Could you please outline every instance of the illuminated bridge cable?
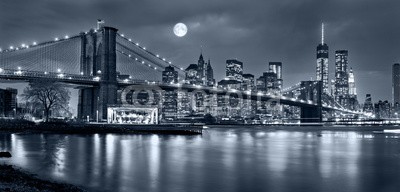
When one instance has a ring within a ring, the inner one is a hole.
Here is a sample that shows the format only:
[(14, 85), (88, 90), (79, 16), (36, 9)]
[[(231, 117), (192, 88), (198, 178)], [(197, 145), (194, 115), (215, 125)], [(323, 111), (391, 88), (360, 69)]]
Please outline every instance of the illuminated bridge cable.
[(141, 56), (145, 59), (153, 63), (158, 65), (160, 67), (164, 68), (168, 66), (172, 66), (172, 67), (176, 68), (179, 73), (184, 73), (183, 69), (180, 67), (172, 64), (172, 62), (167, 60), (167, 59), (162, 57), (159, 55), (155, 54), (144, 47), (140, 46), (139, 44), (132, 41), (132, 39), (125, 38), (122, 34), (118, 34), (117, 39), (117, 44), (124, 47), (124, 48), (129, 50), (132, 52)]
[(58, 69), (60, 69), (62, 73), (79, 74), (80, 58), (80, 38), (76, 38), (76, 36), (70, 38), (56, 41), (50, 41), (33, 45), (26, 46), (11, 50), (3, 50), (0, 54), (0, 65), (3, 69), (7, 69), (14, 70), (19, 68), (23, 71), (33, 71), (54, 72), (58, 72)]
[(118, 72), (122, 75), (127, 75), (131, 76), (129, 80), (142, 80), (140, 81), (146, 80), (150, 82), (160, 82), (162, 77), (162, 72), (159, 70), (150, 67), (145, 62), (143, 65), (142, 60), (137, 60), (131, 57), (127, 56), (121, 51), (117, 50), (117, 72)]

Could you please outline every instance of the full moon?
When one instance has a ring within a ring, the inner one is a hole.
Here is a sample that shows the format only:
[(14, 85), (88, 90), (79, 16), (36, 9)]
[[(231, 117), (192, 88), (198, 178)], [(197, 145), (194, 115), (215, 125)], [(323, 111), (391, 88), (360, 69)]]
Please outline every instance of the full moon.
[(179, 37), (182, 37), (186, 35), (187, 31), (188, 30), (186, 25), (183, 23), (178, 23), (174, 26), (173, 30), (174, 34)]

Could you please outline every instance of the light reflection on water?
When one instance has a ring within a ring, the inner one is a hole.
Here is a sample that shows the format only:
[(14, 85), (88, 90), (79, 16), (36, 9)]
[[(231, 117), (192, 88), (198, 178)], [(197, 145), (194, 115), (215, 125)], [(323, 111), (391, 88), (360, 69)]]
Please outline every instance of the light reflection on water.
[(11, 151), (13, 158), (6, 160), (1, 160), (24, 168), (45, 178), (52, 178), (83, 186), (96, 191), (236, 191), (373, 191), (400, 191), (400, 146), (399, 136), (394, 134), (374, 134), (370, 132), (340, 131), (290, 131), (242, 128), (244, 129), (207, 129), (203, 135), (193, 136), (147, 135), (117, 135), (113, 134), (73, 135), (39, 134), (32, 135), (16, 134), (0, 134), (0, 151)]

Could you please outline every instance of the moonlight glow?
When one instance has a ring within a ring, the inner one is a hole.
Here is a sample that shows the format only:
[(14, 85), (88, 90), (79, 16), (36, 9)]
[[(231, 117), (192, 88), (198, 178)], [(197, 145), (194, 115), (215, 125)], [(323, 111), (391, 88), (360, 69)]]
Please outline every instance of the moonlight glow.
[(174, 27), (173, 31), (176, 36), (181, 37), (185, 36), (187, 32), (187, 30), (188, 30), (186, 25), (182, 23), (177, 23)]

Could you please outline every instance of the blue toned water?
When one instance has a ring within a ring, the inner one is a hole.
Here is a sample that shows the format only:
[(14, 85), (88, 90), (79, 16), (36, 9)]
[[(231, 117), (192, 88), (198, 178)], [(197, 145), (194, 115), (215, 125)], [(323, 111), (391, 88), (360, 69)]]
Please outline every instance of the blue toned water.
[(191, 136), (149, 135), (118, 135), (112, 134), (100, 135), (14, 134), (0, 134), (0, 150), (11, 151), (13, 158), (6, 160), (0, 160), (23, 168), (42, 177), (79, 185), (94, 191), (157, 191), (161, 192), (246, 191), (254, 192), (265, 191), (290, 192), (305, 191), (340, 191), (355, 192), (400, 191), (400, 134), (374, 134), (370, 131), (339, 130), (331, 131), (320, 131), (313, 129), (302, 129), (290, 131), (250, 127), (237, 129), (229, 128), (218, 128), (206, 129), (203, 135)]

